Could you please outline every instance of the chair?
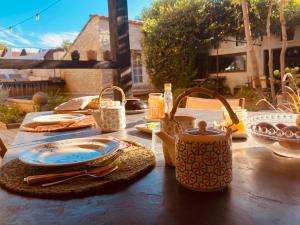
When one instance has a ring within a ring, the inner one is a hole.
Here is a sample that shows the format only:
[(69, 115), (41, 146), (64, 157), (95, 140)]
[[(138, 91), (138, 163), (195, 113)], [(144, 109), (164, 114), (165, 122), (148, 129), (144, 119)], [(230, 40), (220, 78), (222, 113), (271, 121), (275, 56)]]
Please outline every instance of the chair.
[(0, 154), (1, 158), (3, 158), (7, 151), (7, 149), (1, 138), (0, 139)]
[[(185, 108), (196, 109), (220, 109), (223, 105), (219, 100), (215, 99), (209, 99), (194, 97), (187, 97)], [(239, 106), (242, 108), (246, 107), (245, 106), (245, 99), (243, 98), (239, 98), (241, 99), (226, 99), (228, 102), (230, 106), (235, 107)]]

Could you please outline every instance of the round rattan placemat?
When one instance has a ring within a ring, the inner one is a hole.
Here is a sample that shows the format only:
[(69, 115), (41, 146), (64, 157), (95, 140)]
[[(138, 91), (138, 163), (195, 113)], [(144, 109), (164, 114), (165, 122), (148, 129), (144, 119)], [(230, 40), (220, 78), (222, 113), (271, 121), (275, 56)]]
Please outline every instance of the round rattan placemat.
[[(2, 166), (0, 170), (0, 186), (12, 192), (24, 195), (39, 197), (64, 197), (77, 196), (80, 194), (91, 194), (95, 193), (99, 194), (99, 191), (115, 186), (122, 183), (127, 183), (131, 180), (136, 178), (144, 174), (155, 166), (155, 157), (152, 151), (136, 143), (128, 142), (131, 145), (122, 151), (124, 151), (120, 158), (120, 160), (126, 163), (130, 169), (128, 170), (118, 170), (111, 174), (101, 179), (85, 178), (79, 178), (75, 180), (57, 185), (46, 187), (42, 187), (39, 185), (33, 185), (31, 186), (24, 182), (24, 178), (31, 175), (53, 173), (53, 169), (49, 168), (40, 168), (27, 165), (16, 159), (9, 162)], [(93, 164), (77, 166), (72, 169), (75, 170), (80, 170), (85, 169), (89, 166), (94, 166), (98, 164), (94, 161)]]
[(66, 131), (79, 129), (94, 126), (95, 124), (95, 122), (92, 116), (88, 116), (82, 120), (80, 120), (70, 124), (67, 123), (69, 122), (58, 123), (54, 124), (42, 125), (40, 123), (36, 122), (31, 122), (23, 125), (22, 124), (20, 128), (22, 131), (31, 132), (49, 132)]

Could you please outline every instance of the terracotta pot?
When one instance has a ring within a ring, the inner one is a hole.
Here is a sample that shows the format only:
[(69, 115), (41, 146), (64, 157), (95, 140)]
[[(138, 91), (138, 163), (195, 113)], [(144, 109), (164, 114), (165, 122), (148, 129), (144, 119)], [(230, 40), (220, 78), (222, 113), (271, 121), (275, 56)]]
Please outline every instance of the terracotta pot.
[(97, 59), (97, 52), (93, 50), (88, 50), (86, 53), (87, 59), (90, 61), (96, 61)]

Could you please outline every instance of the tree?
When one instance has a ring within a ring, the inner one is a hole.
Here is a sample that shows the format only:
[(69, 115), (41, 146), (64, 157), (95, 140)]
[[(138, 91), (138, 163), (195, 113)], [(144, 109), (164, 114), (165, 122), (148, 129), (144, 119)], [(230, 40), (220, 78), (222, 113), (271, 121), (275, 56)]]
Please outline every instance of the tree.
[(240, 33), (236, 19), (239, 5), (232, 4), (230, 0), (219, 0), (215, 1), (201, 0), (158, 0), (153, 2), (151, 7), (143, 11), (142, 17), (145, 22), (144, 28), (145, 36), (143, 40), (143, 53), (147, 67), (147, 71), (152, 82), (157, 88), (162, 88), (164, 82), (171, 82), (175, 88), (186, 87), (190, 86), (193, 79), (198, 78), (205, 77), (207, 73), (207, 62), (209, 50), (218, 42), (223, 40), (227, 36), (233, 34)]
[(69, 40), (63, 40), (61, 47), (64, 48), (65, 51), (67, 51), (70, 47), (72, 44), (73, 43)]
[(269, 77), (270, 81), (271, 93), (272, 101), (273, 105), (276, 105), (276, 99), (274, 83), (273, 70), (273, 53), (271, 47), (271, 23), (272, 9), (274, 4), (274, 0), (269, 0), (269, 5), (268, 9), (267, 22), (266, 29), (267, 33), (268, 51), (268, 59)]
[[(145, 36), (143, 40), (143, 54), (146, 64), (148, 73), (153, 84), (161, 89), (164, 82), (172, 82), (177, 87), (186, 87), (190, 85), (192, 80), (196, 78), (201, 78), (207, 76), (207, 60), (210, 49), (228, 37), (245, 36), (248, 44), (249, 55), (249, 59), (252, 65), (253, 71), (252, 75), (257, 89), (262, 94), (256, 55), (254, 49), (255, 42), (260, 40), (266, 34), (267, 20), (269, 10), (270, 0), (157, 0), (152, 3), (151, 7), (143, 11), (142, 18), (145, 22), (143, 28), (145, 32)], [(300, 23), (300, 6), (295, 8), (297, 0), (289, 0), (289, 4), (285, 8), (285, 12), (288, 32), (293, 32)], [(270, 33), (279, 36), (281, 35), (281, 29), (278, 0), (273, 0), (274, 4), (272, 8), (272, 13), (270, 19)]]
[(257, 58), (254, 50), (253, 37), (252, 39), (251, 30), (249, 17), (249, 13), (248, 4), (247, 0), (241, 0), (241, 4), (243, 13), (243, 19), (244, 23), (245, 35), (247, 43), (247, 49), (250, 56), (250, 58), (252, 66), (252, 76), (254, 81), (255, 87), (261, 97), (263, 96), (261, 83), (260, 80), (258, 66)]
[(280, 62), (281, 80), (281, 87), (283, 95), (284, 97), (285, 95), (285, 90), (284, 85), (285, 87), (285, 81), (284, 83), (283, 78), (285, 74), (285, 57), (287, 46), (287, 32), (286, 21), (284, 11), (285, 6), (287, 2), (287, 0), (280, 0), (279, 10), (280, 12), (281, 34), (282, 32), (282, 44), (280, 56)]

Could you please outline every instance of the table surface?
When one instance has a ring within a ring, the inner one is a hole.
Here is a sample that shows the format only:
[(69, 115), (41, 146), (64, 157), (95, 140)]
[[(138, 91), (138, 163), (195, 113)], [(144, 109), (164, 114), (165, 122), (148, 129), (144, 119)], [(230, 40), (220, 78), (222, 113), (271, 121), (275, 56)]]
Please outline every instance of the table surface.
[[(247, 141), (233, 142), (233, 181), (229, 187), (223, 191), (211, 193), (202, 193), (188, 190), (180, 186), (176, 181), (174, 168), (165, 166), (161, 148), (155, 150), (157, 161), (156, 167), (146, 175), (132, 183), (109, 190), (104, 193), (88, 197), (79, 197), (75, 199), (40, 199), (21, 196), (9, 193), (4, 190), (0, 189), (0, 224), (52, 224), (163, 224), (183, 224), (230, 225), (237, 224), (250, 225), (254, 224), (267, 225), (275, 224), (282, 225), (300, 225), (300, 160), (282, 158), (272, 154), (271, 150), (262, 147), (250, 137)], [(134, 125), (142, 123), (143, 114), (127, 116), (127, 129), (123, 131), (102, 135), (98, 128), (90, 128), (74, 131), (55, 133), (32, 133), (18, 132), (15, 140), (4, 159), (2, 163), (7, 162), (17, 157), (19, 153), (46, 142), (79, 137), (85, 137), (94, 135), (113, 136), (123, 139), (136, 141), (151, 148), (151, 135), (141, 133), (135, 130)], [(200, 118), (211, 122), (220, 118), (220, 111), (204, 111), (188, 110), (188, 112)], [(25, 123), (31, 121), (33, 117), (44, 113), (32, 113), (27, 115)]]

